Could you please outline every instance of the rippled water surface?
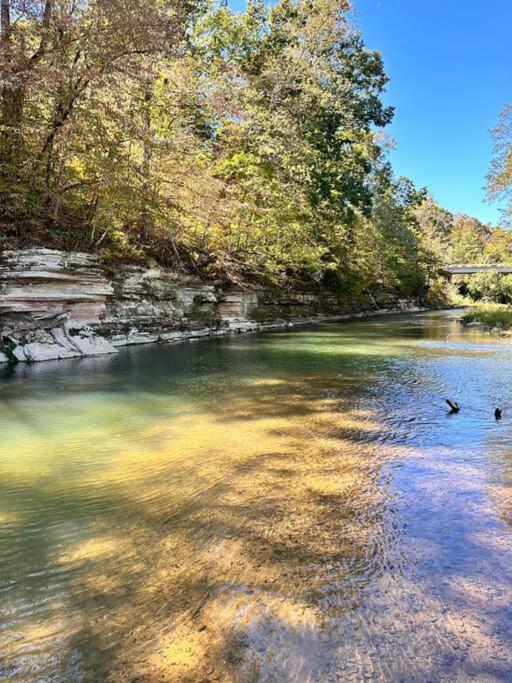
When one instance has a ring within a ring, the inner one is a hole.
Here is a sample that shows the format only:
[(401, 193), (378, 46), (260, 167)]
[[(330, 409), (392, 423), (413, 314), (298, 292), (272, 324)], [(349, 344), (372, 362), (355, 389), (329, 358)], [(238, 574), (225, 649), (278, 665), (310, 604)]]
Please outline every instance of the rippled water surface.
[[(512, 681), (512, 345), (458, 325), (450, 312), (314, 326), (293, 331), (186, 345), (127, 349), (116, 356), (0, 369), (0, 679), (26, 681), (381, 681)], [(446, 396), (462, 403), (460, 415), (447, 415)], [(504, 408), (504, 420), (494, 421), (495, 406)]]

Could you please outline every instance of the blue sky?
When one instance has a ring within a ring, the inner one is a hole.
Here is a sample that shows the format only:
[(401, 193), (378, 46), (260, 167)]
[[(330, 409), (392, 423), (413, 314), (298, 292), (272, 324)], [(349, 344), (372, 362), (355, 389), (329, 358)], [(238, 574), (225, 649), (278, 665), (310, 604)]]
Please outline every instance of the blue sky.
[[(383, 55), (386, 72), (390, 78), (385, 100), (396, 107), (395, 121), (386, 129), (397, 145), (390, 155), (397, 175), (407, 175), (419, 186), (427, 186), (438, 202), (448, 209), (467, 213), (486, 221), (498, 222), (500, 207), (487, 205), (483, 188), (491, 157), (490, 129), (497, 123), (499, 112), (506, 103), (512, 102), (512, 51), (510, 47), (510, 32), (512, 24), (512, 0), (354, 0), (356, 22), (368, 47), (379, 50)], [(237, 10), (245, 7), (245, 0), (231, 0), (230, 5)]]

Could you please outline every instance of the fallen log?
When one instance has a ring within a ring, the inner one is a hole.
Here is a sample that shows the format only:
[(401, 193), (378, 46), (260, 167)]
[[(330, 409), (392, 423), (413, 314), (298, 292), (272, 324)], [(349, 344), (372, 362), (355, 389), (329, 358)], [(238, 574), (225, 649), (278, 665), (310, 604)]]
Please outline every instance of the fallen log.
[(446, 399), (446, 402), (451, 409), (451, 413), (456, 413), (460, 412), (460, 407), (458, 403), (457, 402), (453, 402), (449, 399)]

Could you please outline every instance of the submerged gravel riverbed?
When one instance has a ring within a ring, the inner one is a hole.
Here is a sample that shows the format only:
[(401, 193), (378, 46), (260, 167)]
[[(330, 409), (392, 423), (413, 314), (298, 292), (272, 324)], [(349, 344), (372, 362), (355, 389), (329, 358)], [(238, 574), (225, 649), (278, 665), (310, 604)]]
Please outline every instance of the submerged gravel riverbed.
[[(368, 319), (182, 346), (126, 349), (114, 356), (0, 369), (0, 679), (29, 681), (400, 681), (512, 680), (512, 346), (476, 330), (462, 328), (451, 312)], [(461, 402), (462, 413), (449, 416), (443, 400), (448, 397)], [(497, 404), (505, 410), (499, 423), (492, 415)]]

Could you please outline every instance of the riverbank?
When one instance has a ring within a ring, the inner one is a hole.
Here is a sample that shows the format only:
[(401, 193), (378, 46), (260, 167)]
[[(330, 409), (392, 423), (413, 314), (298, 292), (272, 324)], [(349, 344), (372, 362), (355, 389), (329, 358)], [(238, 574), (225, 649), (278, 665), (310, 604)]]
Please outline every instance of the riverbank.
[(512, 309), (509, 305), (491, 304), (482, 304), (473, 306), (460, 319), (465, 326), (478, 327), (484, 330), (489, 331), (505, 336), (510, 336), (510, 329), (512, 326)]
[(384, 292), (365, 301), (345, 301), (328, 291), (284, 291), (266, 287), (239, 288), (219, 282), (208, 281), (159, 267), (155, 263), (145, 268), (123, 263), (114, 269), (105, 267), (94, 255), (78, 252), (67, 252), (45, 249), (28, 249), (3, 252), (0, 268), (0, 362), (32, 362), (116, 353), (119, 346), (153, 343), (176, 343), (204, 338), (286, 328), (320, 322), (346, 320), (355, 317), (427, 310), (419, 300), (399, 298), (395, 293)]

